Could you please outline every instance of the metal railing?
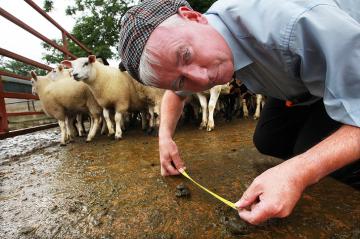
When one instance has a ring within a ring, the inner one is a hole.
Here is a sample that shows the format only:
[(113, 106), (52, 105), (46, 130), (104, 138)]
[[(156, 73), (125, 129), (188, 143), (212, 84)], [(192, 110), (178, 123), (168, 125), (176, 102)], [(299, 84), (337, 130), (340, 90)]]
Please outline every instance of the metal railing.
[[(31, 99), (35, 100), (39, 100), (38, 96), (35, 96), (29, 93), (24, 93), (4, 91), (2, 76), (5, 76), (23, 80), (30, 80), (30, 77), (21, 75), (6, 71), (0, 70), (0, 139), (13, 136), (27, 133), (42, 129), (56, 126), (58, 124), (50, 124), (34, 127), (19, 130), (9, 131), (8, 120), (8, 116), (18, 116), (42, 114), (44, 113), (35, 111), (29, 112), (18, 112), (8, 113), (6, 110), (5, 98), (25, 99), (27, 100)], [(59, 45), (34, 29), (2, 8), (0, 6), (0, 15), (15, 24), (32, 34), (44, 42), (48, 43), (51, 46), (63, 53), (65, 59), (76, 59), (77, 57), (68, 51), (68, 38), (89, 54), (93, 53), (73, 36), (62, 27), (44, 11), (31, 0), (24, 0), (25, 2), (61, 31), (62, 35), (63, 45)], [(20, 55), (2, 48), (0, 48), (0, 55), (4, 56), (41, 69), (48, 71), (52, 70), (52, 67), (33, 60)]]

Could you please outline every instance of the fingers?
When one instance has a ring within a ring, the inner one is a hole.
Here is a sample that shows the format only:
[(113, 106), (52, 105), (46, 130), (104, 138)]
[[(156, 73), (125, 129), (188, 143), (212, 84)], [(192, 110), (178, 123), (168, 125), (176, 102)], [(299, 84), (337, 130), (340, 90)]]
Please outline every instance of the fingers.
[(170, 163), (165, 166), (169, 175), (176, 175), (180, 174), (178, 170)]
[[(239, 209), (239, 216), (244, 220), (252, 224), (256, 225), (264, 221), (269, 218), (264, 207), (264, 203), (261, 199), (262, 190), (259, 188), (261, 188), (258, 184), (256, 178), (243, 194), (240, 200), (234, 204)], [(250, 210), (247, 209), (245, 208), (249, 208), (250, 206)]]
[(261, 192), (254, 179), (254, 181), (243, 194), (241, 198), (238, 202), (235, 203), (235, 206), (240, 209), (245, 208), (255, 203), (262, 192)]
[[(185, 167), (183, 166), (184, 164), (181, 160), (179, 156), (177, 155), (176, 159), (173, 159), (176, 157), (173, 157), (169, 156), (164, 159), (161, 160), (161, 175), (164, 176), (174, 175), (178, 175), (181, 173), (177, 170), (180, 169), (184, 169)], [(180, 166), (178, 166), (177, 168), (176, 164)], [(175, 163), (175, 167), (174, 165)], [(176, 163), (175, 162), (176, 160)]]
[(179, 155), (180, 154), (176, 154), (172, 156), (172, 161), (174, 164), (176, 169), (178, 170), (183, 169), (181, 170), (185, 170), (185, 165), (183, 161), (181, 159)]
[(175, 167), (170, 164), (172, 163), (166, 162), (162, 163), (161, 164), (161, 175), (164, 176), (177, 175), (179, 174), (178, 170), (174, 168)]
[(265, 203), (260, 201), (259, 203), (254, 204), (251, 208), (251, 210), (247, 210), (245, 209), (239, 210), (239, 216), (244, 220), (250, 223), (250, 224), (257, 225), (265, 221), (271, 217), (273, 216), (271, 215), (270, 215), (265, 204)]
[(161, 167), (161, 176), (177, 175), (181, 173), (177, 170), (184, 167), (184, 163), (183, 162), (180, 158), (178, 150), (176, 145), (171, 138), (170, 139), (164, 140), (159, 140), (160, 163)]
[(163, 176), (169, 176), (169, 175), (166, 169), (161, 165), (160, 164), (161, 174)]

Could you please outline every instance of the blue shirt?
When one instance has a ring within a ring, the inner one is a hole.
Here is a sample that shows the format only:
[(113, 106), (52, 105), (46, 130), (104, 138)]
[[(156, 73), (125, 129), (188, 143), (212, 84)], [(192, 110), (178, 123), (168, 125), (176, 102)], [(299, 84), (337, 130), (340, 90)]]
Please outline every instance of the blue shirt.
[(234, 64), (237, 78), (241, 79), (250, 90), (256, 93), (261, 93), (276, 98), (286, 100), (296, 100), (309, 93), (314, 96), (301, 103), (308, 104), (322, 98), (327, 112), (332, 119), (343, 123), (360, 127), (360, 0), (219, 0), (212, 5), (205, 15), (209, 22), (225, 39), (232, 51), (234, 58)]

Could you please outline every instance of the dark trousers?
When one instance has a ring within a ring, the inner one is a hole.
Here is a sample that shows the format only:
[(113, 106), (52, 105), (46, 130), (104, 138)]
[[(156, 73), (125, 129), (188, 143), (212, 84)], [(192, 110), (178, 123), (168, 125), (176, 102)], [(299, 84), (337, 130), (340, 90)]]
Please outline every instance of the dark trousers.
[[(305, 151), (315, 145), (338, 129), (342, 124), (331, 119), (327, 114), (322, 99), (311, 105), (287, 107), (284, 101), (272, 98), (268, 98), (263, 109), (255, 131), (253, 140), (256, 147), (261, 153), (286, 160)], [(336, 171), (331, 176), (360, 190), (360, 159), (354, 163)]]

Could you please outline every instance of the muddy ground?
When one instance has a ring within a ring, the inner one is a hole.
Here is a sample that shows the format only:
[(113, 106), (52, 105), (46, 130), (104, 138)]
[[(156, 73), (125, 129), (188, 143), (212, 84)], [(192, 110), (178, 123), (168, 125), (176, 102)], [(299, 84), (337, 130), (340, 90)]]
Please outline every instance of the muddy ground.
[[(138, 129), (127, 130), (122, 141), (111, 140), (106, 136), (98, 136), (92, 143), (85, 143), (85, 138), (77, 138), (75, 142), (64, 147), (58, 146), (59, 134), (58, 129), (49, 130), (0, 141), (0, 238), (157, 238), (161, 239), (180, 238), (351, 238), (360, 238), (360, 192), (329, 178), (324, 179), (318, 184), (307, 189), (291, 216), (285, 219), (271, 220), (259, 226), (251, 226), (244, 223), (239, 219), (236, 211), (218, 201), (181, 176), (164, 178), (160, 176), (158, 155), (157, 138), (148, 136)], [(229, 123), (219, 122), (214, 132), (199, 131), (195, 125), (182, 126), (177, 132), (175, 137), (190, 175), (200, 183), (231, 201), (236, 202), (255, 176), (281, 161), (261, 155), (257, 152), (252, 143), (251, 137), (256, 122), (252, 120), (236, 119)], [(177, 186), (183, 182), (190, 192), (189, 196), (177, 197)]]

